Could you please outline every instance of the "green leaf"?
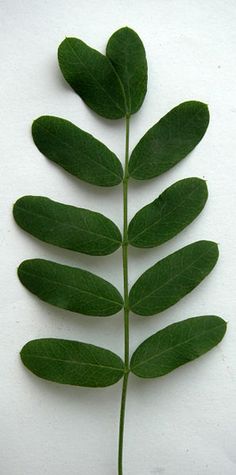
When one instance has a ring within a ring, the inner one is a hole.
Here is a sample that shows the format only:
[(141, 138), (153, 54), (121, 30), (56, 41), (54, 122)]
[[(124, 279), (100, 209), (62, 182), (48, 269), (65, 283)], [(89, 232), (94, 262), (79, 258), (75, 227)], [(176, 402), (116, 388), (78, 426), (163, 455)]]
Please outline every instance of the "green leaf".
[(205, 181), (198, 178), (187, 178), (177, 182), (165, 190), (159, 197), (139, 211), (130, 222), (128, 233), (129, 243), (136, 247), (147, 248), (157, 246), (167, 241), (175, 236), (194, 220), (202, 210), (206, 202), (208, 196), (207, 187)]
[(145, 98), (147, 87), (147, 64), (145, 50), (142, 42), (137, 33), (128, 27), (124, 27), (115, 32), (108, 41), (106, 53), (113, 65), (124, 87), (126, 99), (126, 107), (129, 114), (133, 114), (139, 110)]
[(61, 166), (68, 172), (85, 181), (92, 184), (102, 186), (113, 186), (119, 184), (123, 178), (123, 171), (121, 163), (114, 153), (109, 150), (105, 145), (86, 132), (77, 127), (67, 120), (52, 116), (43, 116), (33, 121), (32, 132), (34, 141), (39, 150), (49, 159)]
[(226, 322), (221, 318), (217, 316), (201, 316), (188, 319), (171, 325), (156, 333), (143, 342), (134, 353), (131, 359), (131, 371), (136, 375), (143, 378), (153, 378), (165, 375), (182, 365), (199, 357), (217, 345), (222, 339), (226, 331)]
[(23, 285), (34, 294), (44, 301), (61, 308), (87, 315), (96, 316), (109, 316), (115, 314), (123, 308), (123, 300), (117, 289), (111, 284), (105, 280), (87, 271), (77, 268), (67, 266), (41, 259), (33, 259), (22, 262), (18, 269), (18, 276)]
[(114, 384), (120, 380), (124, 373), (124, 364), (120, 357), (108, 350), (90, 344), (74, 341), (60, 339), (46, 338), (29, 341), (21, 350), (21, 357), (22, 361), (27, 368), (36, 375), (41, 378), (63, 384), (90, 387), (105, 387)]
[(126, 113), (124, 92), (123, 87), (117, 74), (108, 58), (86, 44), (82, 41), (76, 38), (66, 38), (60, 45), (58, 51), (58, 60), (61, 71), (65, 79), (75, 91), (92, 110), (104, 117), (110, 119), (118, 119), (124, 117)]
[(145, 316), (157, 314), (170, 307), (176, 303), (196, 287), (210, 272), (216, 264), (218, 257), (218, 248), (216, 243), (209, 241), (198, 241), (183, 248), (164, 258), (142, 274), (131, 289), (129, 299), (130, 308), (134, 313)]
[(110, 254), (120, 247), (122, 238), (119, 229), (111, 220), (99, 213), (84, 209), (62, 204), (41, 196), (24, 196), (15, 203), (13, 210), (14, 217), (18, 225), (34, 236), (43, 241), (57, 246), (91, 255), (105, 255)]
[(129, 175), (138, 180), (143, 180), (152, 178), (160, 175), (170, 169), (192, 151), (200, 141), (204, 135), (208, 126), (209, 120), (209, 114), (207, 105), (196, 101), (189, 101), (181, 104), (173, 109), (148, 131), (136, 146), (131, 155), (129, 165)]

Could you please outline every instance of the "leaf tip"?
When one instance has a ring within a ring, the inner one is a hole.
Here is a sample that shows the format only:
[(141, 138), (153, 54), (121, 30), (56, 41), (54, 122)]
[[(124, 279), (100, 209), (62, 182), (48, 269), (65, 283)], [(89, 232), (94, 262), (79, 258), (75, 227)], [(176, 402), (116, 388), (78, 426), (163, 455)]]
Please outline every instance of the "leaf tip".
[(57, 53), (57, 57), (59, 64), (60, 68), (61, 67), (61, 63), (64, 47), (66, 47), (66, 45), (70, 43), (70, 39), (71, 40), (74, 38), (70, 37), (65, 36), (65, 37), (61, 42), (58, 47)]
[(21, 262), (17, 268), (17, 275), (20, 281), (21, 281), (21, 273), (24, 266), (24, 262), (26, 262), (25, 261)]
[(19, 353), (21, 359), (23, 362), (24, 354), (24, 349), (26, 345), (24, 345), (21, 349)]
[(72, 38), (70, 37), (65, 36), (64, 38), (59, 45), (58, 49), (64, 44), (66, 43), (64, 42), (67, 42)]
[(35, 134), (38, 126), (40, 122), (40, 120), (45, 116), (41, 116), (33, 120), (31, 128), (31, 132), (34, 140), (35, 137)]
[(211, 248), (215, 250), (218, 255), (219, 253), (219, 243), (218, 243), (214, 241), (202, 241), (209, 244), (207, 245), (213, 247)]
[(216, 264), (219, 258), (219, 244), (215, 242), (211, 241), (210, 241), (212, 245), (212, 249), (214, 249), (215, 255), (215, 262), (214, 266)]
[(20, 358), (24, 365), (26, 366), (26, 363), (25, 358), (27, 353), (27, 349), (29, 346), (30, 345), (30, 341), (29, 341), (23, 345), (19, 353)]
[(15, 220), (16, 218), (16, 209), (18, 204), (21, 199), (20, 197), (12, 206), (12, 213)]
[(27, 266), (32, 263), (36, 261), (38, 261), (41, 259), (27, 259), (23, 261), (22, 261), (17, 268), (17, 274), (19, 279), (23, 284), (23, 274), (24, 270), (27, 270)]
[(207, 116), (208, 116), (208, 122), (210, 117), (209, 105), (207, 103), (201, 102), (199, 103), (203, 106), (201, 107), (204, 108)]

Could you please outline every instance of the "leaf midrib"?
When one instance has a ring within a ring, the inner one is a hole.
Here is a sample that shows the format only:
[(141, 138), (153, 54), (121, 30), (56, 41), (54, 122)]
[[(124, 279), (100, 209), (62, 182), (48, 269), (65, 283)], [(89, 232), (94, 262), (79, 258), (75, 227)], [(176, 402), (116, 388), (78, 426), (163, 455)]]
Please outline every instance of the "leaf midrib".
[(92, 292), (86, 291), (72, 285), (60, 282), (56, 280), (50, 279), (44, 276), (39, 276), (39, 275), (32, 272), (26, 271), (21, 269), (21, 272), (24, 273), (33, 277), (37, 277), (40, 281), (40, 279), (43, 280), (56, 284), (62, 287), (66, 287), (69, 288), (74, 289), (78, 292), (84, 293), (92, 296), (95, 297), (100, 300), (104, 300), (108, 302), (114, 303), (117, 305), (118, 303), (121, 307), (122, 309), (122, 302), (117, 301), (100, 296)]
[(62, 224), (71, 228), (79, 231), (83, 231), (89, 234), (101, 237), (116, 243), (121, 243), (121, 241), (119, 241), (103, 234), (94, 232), (70, 223), (69, 224), (63, 221), (59, 221), (58, 219), (54, 219), (42, 214), (34, 212), (33, 214), (30, 210), (29, 210), (23, 207), (20, 207), (17, 203), (16, 207), (21, 210), (31, 215), (36, 216), (43, 218), (45, 218), (53, 222), (54, 223)]
[(131, 367), (134, 369), (140, 366), (144, 365), (148, 362), (156, 358), (163, 356), (163, 354), (167, 353), (178, 347), (186, 344), (193, 340), (201, 337), (204, 335), (209, 333), (219, 327), (224, 326), (223, 322), (218, 325), (213, 326), (210, 331), (207, 330), (203, 331), (197, 335), (194, 336), (188, 339), (183, 342), (177, 344), (171, 347), (146, 359), (146, 360), (139, 363)]
[(100, 365), (102, 364), (89, 363), (79, 362), (75, 360), (71, 360), (56, 358), (51, 357), (34, 355), (33, 353), (27, 353), (27, 357), (28, 356), (39, 359), (43, 359), (47, 360), (60, 362), (78, 365), (81, 366), (87, 366), (96, 367), (115, 370), (123, 373), (124, 372), (122, 368), (118, 368), (110, 366)]

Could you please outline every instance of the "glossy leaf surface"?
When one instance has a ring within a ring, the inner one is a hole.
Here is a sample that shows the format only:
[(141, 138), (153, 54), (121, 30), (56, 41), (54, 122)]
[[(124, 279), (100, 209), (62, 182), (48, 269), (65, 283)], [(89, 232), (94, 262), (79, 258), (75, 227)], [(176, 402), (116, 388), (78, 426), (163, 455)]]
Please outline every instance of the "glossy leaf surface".
[(196, 287), (210, 272), (216, 264), (218, 257), (218, 248), (216, 243), (209, 241), (198, 241), (183, 248), (164, 258), (142, 274), (131, 289), (129, 300), (131, 310), (137, 314), (145, 316), (156, 314), (172, 306)]
[(58, 52), (58, 59), (60, 68), (63, 75), (66, 80), (75, 91), (92, 110), (104, 117), (110, 119), (118, 119), (124, 117), (126, 113), (124, 91), (119, 78), (108, 58), (96, 50), (90, 47), (82, 41), (76, 38), (66, 38), (59, 47)]
[(115, 32), (108, 41), (106, 53), (113, 65), (124, 87), (126, 102), (126, 108), (129, 114), (133, 114), (139, 110), (144, 100), (147, 88), (147, 64), (145, 50), (142, 42), (137, 33), (128, 27), (124, 27)]
[(157, 246), (167, 241), (176, 235), (181, 231), (195, 219), (204, 207), (208, 196), (207, 187), (205, 181), (198, 178), (189, 178), (178, 181), (168, 188), (155, 200), (140, 210), (131, 221), (129, 226), (128, 233), (129, 243), (136, 247), (147, 248)]
[(42, 300), (46, 302), (61, 308), (87, 315), (96, 316), (110, 316), (120, 311), (123, 306), (123, 300), (117, 289), (111, 284), (105, 280), (87, 271), (77, 268), (67, 266), (41, 259), (25, 260), (18, 268), (18, 275), (20, 280), (25, 287)]
[(167, 114), (144, 135), (131, 154), (129, 165), (129, 175), (138, 180), (143, 180), (152, 178), (160, 175), (170, 169), (191, 152), (201, 140), (205, 133), (209, 122), (209, 114), (207, 105), (196, 101), (189, 101), (181, 104), (174, 108)]
[(106, 255), (111, 253), (120, 247), (122, 238), (119, 230), (115, 224), (109, 219), (99, 213), (84, 209), (59, 203), (44, 197), (36, 196), (24, 196), (15, 203), (13, 211), (14, 217), (18, 225), (31, 234), (41, 240), (57, 246), (91, 255)]
[(222, 340), (226, 330), (226, 323), (222, 318), (215, 316), (201, 316), (191, 318), (171, 325), (156, 333), (143, 342), (134, 353), (131, 359), (131, 371), (136, 375), (143, 378), (153, 378), (165, 375), (182, 365), (199, 357), (213, 348)]
[(33, 121), (32, 132), (34, 141), (39, 150), (49, 159), (62, 167), (68, 172), (89, 183), (100, 186), (113, 186), (118, 184), (122, 181), (123, 175), (123, 171), (121, 163), (114, 153), (109, 150), (105, 145), (86, 132), (77, 127), (67, 120), (52, 116), (43, 116)]
[(33, 340), (27, 343), (21, 350), (21, 358), (25, 366), (38, 377), (58, 383), (90, 387), (105, 387), (114, 384), (122, 378), (124, 372), (123, 367), (123, 362), (120, 357), (108, 350), (90, 344), (74, 341), (50, 338), (44, 339)]

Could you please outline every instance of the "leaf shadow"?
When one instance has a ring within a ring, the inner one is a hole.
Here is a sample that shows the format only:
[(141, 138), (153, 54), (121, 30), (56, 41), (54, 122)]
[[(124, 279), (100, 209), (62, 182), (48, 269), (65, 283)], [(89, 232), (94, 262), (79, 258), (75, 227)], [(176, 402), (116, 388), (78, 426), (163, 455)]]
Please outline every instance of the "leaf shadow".
[[(65, 187), (69, 186), (70, 192), (77, 193), (79, 188), (86, 197), (86, 195), (94, 197), (95, 203), (100, 199), (107, 199), (116, 198), (117, 201), (118, 196), (120, 196), (120, 203), (121, 201), (121, 187), (120, 185), (112, 187), (101, 187), (87, 183), (72, 175), (68, 172), (58, 165), (52, 162), (46, 158), (42, 155), (46, 162), (49, 169), (52, 168), (52, 173), (55, 169), (59, 174), (62, 173), (62, 180), (65, 181)], [(53, 186), (55, 182), (53, 179), (53, 172), (52, 174)], [(55, 187), (55, 191), (59, 188)], [(54, 192), (54, 186), (53, 189)]]
[[(42, 319), (42, 330), (40, 330), (40, 337), (52, 337), (70, 339), (78, 341), (82, 341), (99, 346), (103, 346), (119, 353), (122, 346), (122, 338), (123, 334), (122, 321), (122, 310), (115, 315), (107, 317), (97, 317), (84, 315), (69, 311), (49, 304), (45, 302), (41, 301), (29, 292), (28, 295), (36, 304), (40, 314), (40, 321)], [(115, 346), (118, 348), (112, 348), (111, 339), (115, 334)], [(46, 332), (45, 336), (45, 327), (47, 328)], [(49, 330), (51, 334), (48, 335)]]
[[(144, 401), (148, 404), (149, 400), (153, 400), (153, 394), (158, 394), (158, 403), (160, 411), (163, 409), (165, 413), (166, 395), (172, 394), (170, 399), (168, 396), (168, 405), (172, 401), (174, 407), (176, 397), (184, 395), (188, 392), (188, 388), (192, 388), (191, 393), (195, 389), (197, 392), (204, 373), (206, 378), (205, 382), (208, 383), (208, 373), (214, 365), (214, 361), (219, 350), (220, 349), (216, 347), (211, 350), (211, 352), (193, 360), (189, 364), (185, 364), (177, 368), (173, 371), (161, 377), (155, 378), (139, 378), (132, 374), (130, 376), (129, 388), (130, 394), (129, 398), (132, 398), (134, 404), (143, 407)], [(207, 358), (207, 367), (205, 362)]]
[(50, 70), (52, 74), (53, 80), (56, 86), (57, 86), (62, 90), (63, 94), (67, 91), (71, 90), (71, 88), (67, 82), (64, 78), (60, 70), (60, 68), (58, 62), (54, 56), (54, 60), (48, 60), (48, 65), (47, 65)]
[(94, 419), (100, 406), (100, 409), (110, 407), (113, 412), (117, 409), (118, 400), (120, 397), (120, 390), (117, 391), (118, 387), (123, 383), (121, 381), (116, 384), (115, 385), (103, 388), (96, 388), (80, 387), (69, 385), (65, 385), (38, 378), (25, 368), (21, 368), (24, 372), (24, 376), (31, 391), (29, 392), (37, 394), (40, 399), (45, 396), (50, 401), (58, 407), (63, 403), (63, 407), (67, 407), (74, 414), (78, 407), (78, 403), (84, 408), (89, 406), (89, 413), (92, 420), (94, 412)]

